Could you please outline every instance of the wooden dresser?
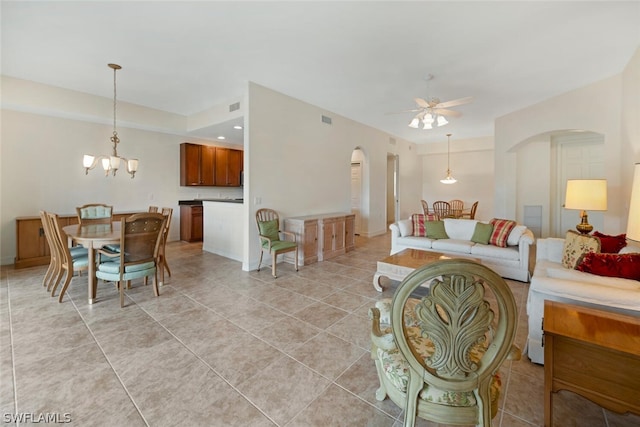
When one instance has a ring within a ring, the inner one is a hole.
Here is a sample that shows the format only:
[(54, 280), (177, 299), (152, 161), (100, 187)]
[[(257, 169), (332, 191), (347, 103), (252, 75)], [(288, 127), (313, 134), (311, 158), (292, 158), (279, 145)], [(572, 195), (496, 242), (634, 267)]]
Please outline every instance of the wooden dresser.
[(562, 390), (567, 390), (578, 394), (612, 411), (620, 413), (631, 412), (640, 415), (640, 317), (546, 300), (544, 308), (544, 321), (543, 325), (545, 358), (545, 426), (551, 427), (553, 419), (553, 393)]

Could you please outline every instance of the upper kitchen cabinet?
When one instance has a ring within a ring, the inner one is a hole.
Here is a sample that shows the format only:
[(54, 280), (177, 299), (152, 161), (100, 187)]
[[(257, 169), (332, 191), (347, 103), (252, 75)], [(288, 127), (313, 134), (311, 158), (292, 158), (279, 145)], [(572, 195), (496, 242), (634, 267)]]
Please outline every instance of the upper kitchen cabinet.
[(215, 186), (222, 186), (237, 187), (241, 185), (241, 174), (243, 170), (243, 151), (239, 150), (217, 147), (216, 150), (215, 173)]
[(187, 143), (180, 144), (180, 186), (215, 186), (215, 157), (216, 147), (210, 146)]

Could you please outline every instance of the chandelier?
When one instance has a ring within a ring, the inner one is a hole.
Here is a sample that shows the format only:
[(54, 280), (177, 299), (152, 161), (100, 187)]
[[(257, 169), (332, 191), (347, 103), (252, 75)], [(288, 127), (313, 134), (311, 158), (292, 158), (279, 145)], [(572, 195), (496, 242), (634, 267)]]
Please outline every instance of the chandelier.
[(448, 133), (450, 134), (447, 134), (448, 141), (447, 142), (447, 174), (445, 178), (440, 180), (441, 183), (446, 184), (453, 184), (457, 182), (457, 180), (451, 175), (450, 166), (450, 137), (452, 134)]
[(105, 176), (109, 176), (110, 171), (114, 177), (122, 162), (124, 162), (127, 171), (133, 180), (138, 167), (138, 159), (128, 159), (118, 156), (117, 150), (117, 146), (120, 141), (116, 129), (116, 97), (117, 93), (116, 88), (116, 71), (122, 68), (120, 65), (114, 64), (108, 64), (108, 67), (112, 68), (114, 73), (113, 82), (114, 91), (113, 100), (113, 134), (110, 139), (113, 145), (111, 156), (102, 155), (98, 156), (89, 155), (85, 154), (83, 158), (83, 165), (86, 174), (98, 164), (98, 161), (100, 161), (105, 172)]

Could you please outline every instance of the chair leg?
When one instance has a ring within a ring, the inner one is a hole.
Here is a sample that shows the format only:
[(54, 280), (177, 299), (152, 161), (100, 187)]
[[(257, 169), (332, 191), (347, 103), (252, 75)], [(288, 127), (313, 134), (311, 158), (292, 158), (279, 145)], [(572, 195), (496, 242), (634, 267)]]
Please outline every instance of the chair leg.
[(258, 271), (260, 271), (261, 266), (264, 252), (261, 248), (259, 263), (257, 270)]
[(166, 255), (165, 257), (163, 253), (162, 263), (163, 261), (164, 270), (165, 268), (167, 272), (169, 277), (171, 277), (171, 271), (168, 264), (166, 260)]
[(298, 264), (298, 249), (297, 246), (294, 252), (294, 260), (295, 270), (298, 271), (299, 271)]
[(276, 270), (277, 262), (277, 254), (276, 252), (272, 252), (272, 276), (275, 278), (277, 278)]
[(124, 285), (123, 281), (120, 281), (119, 284), (119, 291), (120, 303), (120, 307), (123, 308), (124, 306)]
[[(62, 303), (64, 295), (72, 279), (72, 274), (67, 274), (67, 276), (62, 288), (58, 299), (60, 304), (61, 303)], [(52, 296), (54, 296), (55, 288), (52, 292)]]
[(159, 292), (158, 283), (158, 269), (156, 269), (155, 276), (153, 282), (153, 287), (155, 296), (158, 297), (160, 296)]

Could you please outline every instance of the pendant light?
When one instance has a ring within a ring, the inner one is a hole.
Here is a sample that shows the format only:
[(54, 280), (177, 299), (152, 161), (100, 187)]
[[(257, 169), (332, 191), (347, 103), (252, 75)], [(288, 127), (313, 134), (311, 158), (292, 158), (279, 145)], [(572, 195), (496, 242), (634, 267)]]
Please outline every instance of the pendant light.
[(116, 126), (116, 97), (117, 93), (116, 88), (116, 72), (123, 67), (117, 64), (108, 64), (109, 68), (113, 69), (114, 76), (113, 115), (113, 134), (110, 139), (113, 145), (112, 150), (112, 155), (108, 156), (104, 155), (98, 156), (89, 155), (85, 154), (83, 158), (83, 165), (86, 174), (97, 165), (98, 161), (100, 160), (105, 172), (105, 176), (109, 176), (110, 171), (114, 177), (117, 171), (120, 166), (121, 162), (125, 163), (126, 170), (130, 174), (132, 179), (134, 178), (138, 167), (139, 159), (128, 159), (118, 156), (117, 149), (117, 145), (120, 141), (118, 137)]
[(457, 180), (451, 175), (450, 166), (450, 139), (451, 133), (447, 134), (448, 141), (447, 142), (447, 174), (445, 178), (440, 180), (441, 183), (446, 184), (453, 184), (457, 182)]

